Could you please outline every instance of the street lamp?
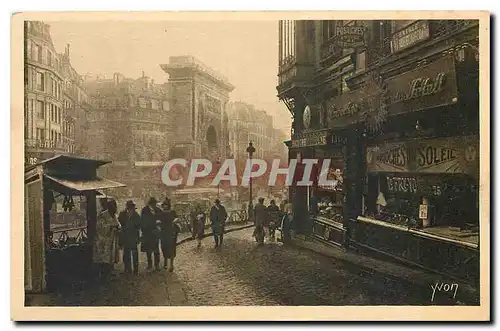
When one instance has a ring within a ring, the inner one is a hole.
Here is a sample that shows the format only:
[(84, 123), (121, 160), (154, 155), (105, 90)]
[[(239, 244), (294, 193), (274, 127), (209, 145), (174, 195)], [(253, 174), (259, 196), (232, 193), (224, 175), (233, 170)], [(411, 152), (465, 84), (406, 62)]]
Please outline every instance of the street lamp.
[[(250, 220), (253, 220), (253, 211), (252, 192), (252, 178), (250, 174), (249, 183), (249, 199), (248, 212), (248, 216)], [(250, 172), (252, 169), (252, 158), (254, 151), (255, 153), (255, 149), (253, 146), (252, 141), (250, 141), (246, 151), (248, 153), (250, 162)]]
[[(221, 163), (221, 158), (219, 157), (217, 157), (216, 163), (218, 167), (217, 171), (219, 172)], [(220, 198), (220, 177), (217, 185), (217, 197)]]

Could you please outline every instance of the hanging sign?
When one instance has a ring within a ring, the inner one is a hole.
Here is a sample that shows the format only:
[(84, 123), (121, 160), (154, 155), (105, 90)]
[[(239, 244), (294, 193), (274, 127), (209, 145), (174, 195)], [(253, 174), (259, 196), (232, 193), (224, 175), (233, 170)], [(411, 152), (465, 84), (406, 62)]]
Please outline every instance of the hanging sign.
[(396, 53), (411, 46), (428, 39), (430, 36), (429, 29), (429, 25), (428, 21), (423, 20), (419, 20), (412, 24), (397, 32), (392, 36), (391, 41), (391, 52)]
[(323, 131), (304, 132), (293, 137), (291, 144), (291, 148), (297, 148), (313, 146), (317, 146), (326, 145), (328, 142), (328, 131), (322, 130)]
[(364, 46), (365, 34), (365, 28), (362, 26), (352, 25), (354, 26), (336, 26), (335, 33), (335, 41), (337, 45), (343, 48), (355, 48)]

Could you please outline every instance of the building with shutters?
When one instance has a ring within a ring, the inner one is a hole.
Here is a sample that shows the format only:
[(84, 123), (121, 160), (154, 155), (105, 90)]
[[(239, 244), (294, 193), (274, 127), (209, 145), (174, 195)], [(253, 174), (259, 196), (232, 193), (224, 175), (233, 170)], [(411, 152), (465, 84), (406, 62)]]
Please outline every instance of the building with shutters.
[(50, 26), (44, 22), (36, 21), (26, 21), (25, 26), (25, 80), (24, 132), (25, 150), (25, 165), (34, 164), (57, 154), (81, 154), (80, 147), (77, 142), (82, 140), (80, 136), (84, 129), (83, 114), (89, 106), (87, 94), (83, 85), (83, 79), (72, 66), (70, 60), (70, 49), (68, 44), (63, 54), (58, 54), (55, 49), (50, 34)]
[(119, 73), (115, 73), (111, 79), (101, 77), (93, 80), (87, 80), (86, 85), (91, 101), (91, 108), (86, 114), (86, 156), (99, 159), (113, 160), (112, 165), (105, 170), (107, 177), (121, 181), (127, 185), (127, 190), (120, 189), (121, 195), (137, 199), (146, 199), (150, 196), (164, 196), (167, 190), (161, 180), (161, 170), (168, 159), (176, 127), (175, 117), (170, 107), (170, 98), (168, 92), (168, 85), (155, 83), (152, 79), (144, 75), (136, 79), (128, 78)]

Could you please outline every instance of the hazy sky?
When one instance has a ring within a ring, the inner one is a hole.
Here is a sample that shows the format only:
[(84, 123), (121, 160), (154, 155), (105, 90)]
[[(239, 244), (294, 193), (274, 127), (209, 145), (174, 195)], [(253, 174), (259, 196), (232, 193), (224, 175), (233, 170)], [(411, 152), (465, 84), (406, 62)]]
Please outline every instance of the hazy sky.
[(82, 75), (88, 73), (104, 75), (111, 79), (113, 72), (119, 72), (127, 77), (134, 78), (140, 77), (143, 71), (157, 83), (167, 82), (168, 76), (158, 65), (168, 63), (169, 56), (190, 54), (194, 56), (226, 77), (236, 88), (230, 95), (232, 101), (242, 101), (253, 104), (274, 116), (275, 127), (285, 129), (288, 135), (291, 121), (289, 112), (284, 104), (279, 102), (276, 96), (278, 49), (278, 23), (270, 21), (229, 21), (217, 22), (211, 21), (191, 22), (185, 21), (145, 22), (109, 21), (79, 22), (47, 22), (51, 27), (51, 33), (56, 50), (60, 53), (64, 52), (65, 45), (70, 43), (70, 55), (73, 67)]

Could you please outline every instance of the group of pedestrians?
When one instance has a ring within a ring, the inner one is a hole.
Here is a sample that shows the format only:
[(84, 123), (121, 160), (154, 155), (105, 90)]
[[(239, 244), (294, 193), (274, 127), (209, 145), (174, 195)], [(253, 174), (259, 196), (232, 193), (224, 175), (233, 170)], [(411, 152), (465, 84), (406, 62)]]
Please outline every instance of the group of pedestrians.
[(171, 208), (171, 201), (166, 197), (159, 208), (156, 198), (151, 197), (139, 215), (135, 203), (131, 200), (126, 202), (125, 209), (116, 216), (117, 210), (116, 200), (102, 200), (102, 211), (98, 216), (96, 232), (93, 241), (93, 260), (99, 267), (100, 275), (105, 277), (109, 275), (113, 267), (119, 260), (119, 251), (123, 248), (123, 260), (125, 272), (137, 274), (139, 270), (139, 244), (140, 251), (146, 253), (148, 270), (155, 269), (160, 271), (160, 247), (164, 260), (164, 268), (172, 272), (174, 268), (174, 259), (176, 255), (177, 238), (180, 228), (176, 223), (177, 215)]
[(275, 233), (277, 228), (280, 227), (282, 232), (282, 239), (285, 243), (290, 237), (290, 230), (293, 217), (291, 204), (285, 199), (279, 207), (277, 206), (275, 200), (271, 200), (269, 206), (264, 205), (265, 198), (259, 198), (257, 204), (255, 205), (253, 214), (254, 218), (255, 227), (253, 235), (259, 244), (263, 244), (266, 237), (271, 241), (275, 241), (276, 239)]

